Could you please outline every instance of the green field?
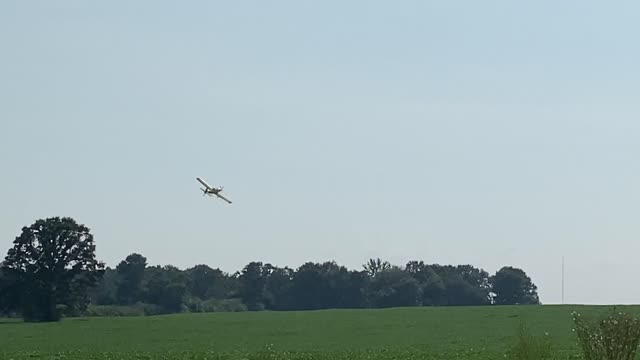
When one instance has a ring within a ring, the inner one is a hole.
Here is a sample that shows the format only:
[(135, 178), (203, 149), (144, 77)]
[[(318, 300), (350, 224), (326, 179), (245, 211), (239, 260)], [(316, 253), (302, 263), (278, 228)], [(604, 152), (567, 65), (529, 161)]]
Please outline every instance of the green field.
[[(571, 312), (575, 310), (586, 315), (605, 312), (611, 307), (575, 306), (512, 306), (508, 307), (476, 307), (418, 308), (375, 310), (333, 310), (309, 312), (274, 312), (186, 314), (150, 317), (111, 318), (82, 318), (66, 319), (58, 323), (30, 324), (8, 320), (0, 321), (0, 355), (3, 359), (176, 359), (257, 358), (312, 358), (337, 359), (358, 358), (487, 359), (504, 358), (505, 351), (514, 344), (517, 326), (520, 321), (525, 322), (535, 335), (548, 333), (558, 353), (564, 356), (578, 354), (575, 334), (572, 330)], [(640, 307), (619, 307), (630, 313), (640, 313)], [(265, 352), (269, 345), (275, 351), (271, 354)]]

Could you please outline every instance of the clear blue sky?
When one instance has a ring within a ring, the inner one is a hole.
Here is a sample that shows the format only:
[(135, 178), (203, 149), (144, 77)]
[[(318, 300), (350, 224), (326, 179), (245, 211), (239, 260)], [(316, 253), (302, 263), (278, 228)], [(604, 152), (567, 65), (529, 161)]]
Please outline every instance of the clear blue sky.
[[(639, 303), (640, 197), (640, 85), (639, 3), (631, 1), (480, 1), (120, 1), (9, 1), (0, 2), (0, 243), (3, 255), (24, 226), (48, 216), (71, 216), (93, 229), (99, 258), (112, 267), (132, 251), (144, 254), (151, 264), (171, 264), (184, 268), (201, 262), (233, 273), (254, 260), (295, 267), (307, 261), (333, 260), (355, 269), (372, 256), (402, 265), (413, 258), (439, 264), (472, 264), (493, 273), (505, 264), (523, 268), (538, 286), (543, 303), (561, 302), (561, 255), (566, 256), (566, 303)], [(202, 197), (194, 177), (202, 176), (213, 185), (223, 185), (233, 205)]]

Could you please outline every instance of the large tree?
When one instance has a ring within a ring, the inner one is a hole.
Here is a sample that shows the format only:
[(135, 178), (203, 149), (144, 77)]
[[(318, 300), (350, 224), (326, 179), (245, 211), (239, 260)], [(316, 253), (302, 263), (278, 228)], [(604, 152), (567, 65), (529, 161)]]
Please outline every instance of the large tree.
[(265, 308), (271, 310), (287, 310), (293, 308), (294, 306), (292, 295), (293, 278), (294, 270), (287, 267), (282, 268), (274, 266), (267, 277), (265, 287)]
[(163, 312), (182, 312), (185, 299), (187, 292), (187, 275), (175, 266), (169, 265), (164, 266), (155, 266), (146, 268), (144, 274), (144, 279), (143, 284), (145, 301), (151, 304), (155, 304), (161, 307)]
[(191, 295), (203, 300), (212, 299), (210, 298), (222, 299), (226, 297), (228, 292), (226, 279), (227, 275), (219, 269), (213, 269), (205, 264), (200, 264), (186, 270), (188, 277), (188, 289)]
[(387, 261), (383, 261), (382, 259), (378, 258), (375, 259), (371, 258), (363, 266), (364, 271), (371, 277), (374, 277), (378, 273), (382, 271), (390, 269), (393, 266)]
[(2, 268), (2, 264), (0, 262), (0, 315), (2, 314), (6, 314), (8, 311), (8, 298), (7, 281), (6, 277), (3, 272)]
[(293, 276), (292, 285), (292, 295), (297, 310), (314, 310), (332, 308), (355, 307), (361, 306), (364, 300), (360, 289), (353, 289), (352, 286), (359, 286), (364, 283), (360, 281), (357, 275), (353, 277), (345, 267), (338, 265), (334, 260), (321, 263), (316, 263), (308, 262), (299, 267)]
[(16, 302), (15, 292), (12, 288), (12, 282), (9, 276), (4, 272), (2, 268), (2, 264), (0, 264), (0, 315), (5, 314), (5, 315), (11, 313), (16, 307), (18, 303)]
[(371, 281), (369, 288), (369, 298), (370, 304), (377, 308), (402, 307), (407, 307), (420, 306), (422, 301), (422, 289), (418, 280), (413, 277), (411, 273), (397, 266), (391, 266), (390, 268), (379, 271)]
[(265, 306), (265, 295), (267, 279), (269, 274), (273, 267), (269, 264), (264, 264), (261, 262), (249, 262), (243, 269), (238, 278), (241, 285), (240, 294), (242, 300), (249, 310), (263, 310)]
[(421, 261), (409, 261), (404, 269), (408, 272), (419, 282), (422, 289), (422, 305), (427, 306), (442, 305), (446, 304), (446, 289), (442, 278), (428, 265)]
[(522, 269), (506, 266), (498, 271), (491, 279), (492, 291), (494, 294), (494, 303), (500, 305), (540, 304), (536, 286)]
[(142, 284), (145, 271), (147, 264), (147, 258), (137, 253), (132, 253), (117, 265), (116, 271), (119, 276), (119, 281), (117, 287), (117, 292), (116, 294), (119, 304), (132, 304), (142, 299)]
[(446, 305), (486, 305), (490, 304), (490, 287), (489, 276), (487, 272), (469, 265), (457, 265), (459, 266), (433, 264), (429, 266), (439, 275), (443, 282), (446, 294)]
[(5, 259), (3, 271), (17, 281), (15, 290), (19, 295), (23, 319), (30, 321), (58, 321), (61, 315), (58, 306), (62, 305), (72, 309), (81, 310), (88, 304), (90, 288), (96, 285), (104, 269), (104, 264), (96, 260), (94, 238), (87, 227), (68, 217), (53, 217), (35, 221), (31, 226), (23, 228), (21, 233), (15, 240)]
[(97, 305), (112, 305), (117, 303), (117, 294), (119, 278), (117, 271), (108, 267), (107, 267), (104, 272), (100, 280), (97, 285), (93, 290), (91, 294), (92, 302)]

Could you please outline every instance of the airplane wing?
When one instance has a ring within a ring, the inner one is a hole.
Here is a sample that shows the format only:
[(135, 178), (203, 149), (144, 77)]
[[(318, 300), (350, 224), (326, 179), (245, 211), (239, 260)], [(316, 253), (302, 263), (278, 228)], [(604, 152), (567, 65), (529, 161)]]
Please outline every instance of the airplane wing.
[(219, 194), (215, 194), (218, 195), (216, 196), (224, 200), (230, 204), (232, 203), (232, 202), (223, 196)]
[(210, 186), (202, 179), (198, 177), (195, 179), (198, 181), (204, 186), (208, 189), (211, 189), (211, 186)]

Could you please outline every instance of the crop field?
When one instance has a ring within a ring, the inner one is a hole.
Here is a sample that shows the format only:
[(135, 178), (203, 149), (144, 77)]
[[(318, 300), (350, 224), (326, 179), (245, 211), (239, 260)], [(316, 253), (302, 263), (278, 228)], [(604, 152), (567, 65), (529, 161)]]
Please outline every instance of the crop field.
[[(12, 320), (0, 320), (0, 358), (6, 359), (293, 359), (504, 359), (506, 351), (515, 344), (518, 324), (524, 322), (534, 335), (548, 336), (557, 355), (564, 359), (579, 353), (576, 336), (572, 329), (571, 311), (577, 311), (585, 315), (593, 315), (605, 312), (611, 307), (579, 306), (561, 306), (460, 307), (369, 310), (336, 310), (301, 312), (266, 312), (187, 314), (147, 317), (101, 318), (74, 318), (55, 323), (28, 324)], [(640, 307), (619, 307), (630, 313), (640, 313)]]

